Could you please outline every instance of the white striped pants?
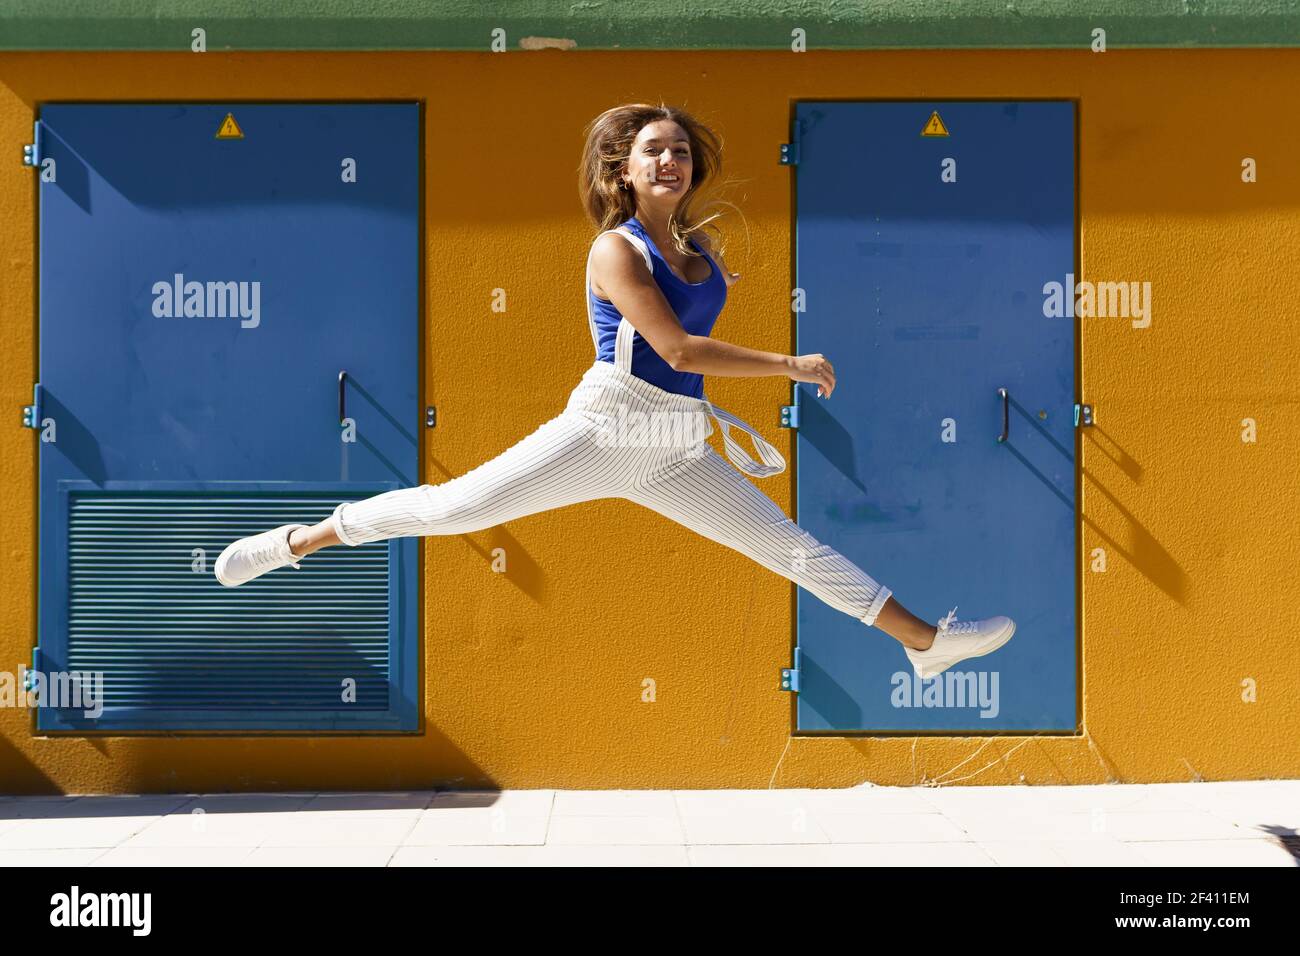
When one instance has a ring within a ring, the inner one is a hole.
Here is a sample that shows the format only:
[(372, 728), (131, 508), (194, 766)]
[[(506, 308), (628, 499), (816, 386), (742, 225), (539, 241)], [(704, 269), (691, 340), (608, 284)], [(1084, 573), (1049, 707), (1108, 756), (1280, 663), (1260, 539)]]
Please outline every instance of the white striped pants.
[(596, 362), (571, 395), (565, 411), (493, 459), (448, 482), (392, 491), (337, 507), (329, 520), (342, 543), (352, 546), (395, 537), (462, 534), (477, 531), (535, 513), (602, 498), (622, 498), (643, 505), (716, 542), (724, 544), (799, 585), (830, 606), (871, 625), (891, 593), (837, 551), (817, 541), (704, 440), (713, 430), (704, 402), (664, 391), (606, 362)]

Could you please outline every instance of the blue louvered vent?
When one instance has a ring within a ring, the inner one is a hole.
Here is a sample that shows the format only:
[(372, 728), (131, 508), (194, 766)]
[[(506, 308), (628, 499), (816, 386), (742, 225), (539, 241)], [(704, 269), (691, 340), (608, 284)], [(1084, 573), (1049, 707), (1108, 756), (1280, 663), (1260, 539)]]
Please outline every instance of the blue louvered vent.
[[(389, 703), (389, 549), (386, 542), (327, 549), (305, 559), (300, 570), (282, 568), (232, 590), (220, 585), (211, 570), (217, 556), (233, 540), (287, 523), (311, 523), (323, 519), (342, 498), (298, 494), (291, 496), (236, 494), (93, 494), (70, 496), (68, 669), (104, 673), (104, 706), (198, 712), (209, 710), (337, 711), (385, 710)], [(355, 680), (355, 703), (343, 700), (346, 679)], [(195, 548), (205, 551), (203, 571), (197, 570)]]

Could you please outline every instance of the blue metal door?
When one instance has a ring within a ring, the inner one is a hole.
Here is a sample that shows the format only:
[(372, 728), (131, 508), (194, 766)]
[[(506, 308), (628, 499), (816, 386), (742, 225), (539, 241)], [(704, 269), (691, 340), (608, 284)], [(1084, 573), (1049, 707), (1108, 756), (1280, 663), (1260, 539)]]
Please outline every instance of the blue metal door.
[(211, 571), (218, 552), (233, 539), (285, 523), (321, 520), (335, 503), (418, 483), (419, 104), (182, 104), (45, 104), (38, 120), (40, 283), (40, 375), (35, 412), (40, 434), (39, 642), (33, 672), (103, 676), (100, 708), (49, 706), (39, 710), (38, 728), (52, 730), (418, 730), (416, 541), (409, 539), (332, 549), (233, 590), (220, 587)]
[(921, 682), (896, 641), (798, 591), (799, 680), (797, 726), (800, 731), (1008, 730), (1071, 731), (1076, 730), (1076, 607), (1075, 320), (1045, 316), (1045, 285), (1065, 282), (1075, 270), (1075, 120), (1071, 102), (802, 102), (796, 112), (797, 281), (807, 305), (797, 316), (797, 351), (826, 354), (837, 371), (837, 389), (827, 402), (809, 385), (796, 386), (798, 523), (892, 589), (898, 602), (930, 622), (956, 607), (962, 620), (1004, 614), (1018, 622), (1013, 640), (989, 656), (963, 661), (945, 673)]

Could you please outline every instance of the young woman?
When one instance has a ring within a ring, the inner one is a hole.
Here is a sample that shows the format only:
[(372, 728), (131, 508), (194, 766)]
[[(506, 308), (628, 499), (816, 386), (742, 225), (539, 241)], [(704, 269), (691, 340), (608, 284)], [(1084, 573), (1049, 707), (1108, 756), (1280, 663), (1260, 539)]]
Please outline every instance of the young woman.
[[(233, 587), (340, 543), (350, 546), (396, 537), (470, 533), (541, 511), (602, 498), (621, 497), (644, 505), (799, 584), (824, 602), (898, 639), (919, 676), (930, 678), (962, 660), (990, 653), (1009, 641), (1016, 624), (1004, 617), (955, 622), (955, 608), (934, 628), (904, 609), (887, 589), (829, 546), (821, 545), (739, 472), (762, 478), (785, 470), (784, 458), (749, 426), (706, 400), (702, 376), (780, 376), (817, 385), (818, 396), (829, 399), (836, 385), (833, 365), (821, 354), (793, 356), (750, 349), (709, 337), (731, 285), (739, 278), (709, 245), (700, 220), (693, 212), (700, 189), (721, 172), (717, 136), (681, 109), (637, 103), (610, 109), (591, 122), (580, 167), (580, 193), (599, 232), (589, 252), (585, 292), (596, 361), (570, 395), (564, 411), (496, 458), (446, 483), (399, 490), (338, 506), (328, 519), (314, 526), (290, 524), (234, 542), (219, 556), (214, 569), (220, 583)], [(730, 432), (733, 427), (750, 434), (761, 461), (751, 458)], [(721, 428), (727, 458), (718, 455), (705, 440), (713, 432), (711, 417)]]

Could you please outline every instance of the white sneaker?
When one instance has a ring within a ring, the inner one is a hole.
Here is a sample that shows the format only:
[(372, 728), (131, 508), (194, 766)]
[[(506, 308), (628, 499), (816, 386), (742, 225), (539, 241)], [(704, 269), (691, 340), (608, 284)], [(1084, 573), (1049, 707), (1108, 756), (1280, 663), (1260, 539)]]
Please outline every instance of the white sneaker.
[(288, 543), (291, 532), (306, 525), (290, 524), (265, 532), (237, 540), (225, 548), (215, 562), (214, 571), (219, 582), (226, 587), (235, 587), (272, 570), (286, 566), (301, 567), (298, 563), (302, 558), (292, 554)]
[(1001, 616), (975, 621), (954, 621), (956, 607), (938, 622), (938, 631), (931, 647), (923, 651), (905, 647), (905, 652), (920, 678), (934, 677), (962, 660), (988, 654), (998, 649), (1010, 640), (1016, 628), (1015, 622), (1007, 617)]

